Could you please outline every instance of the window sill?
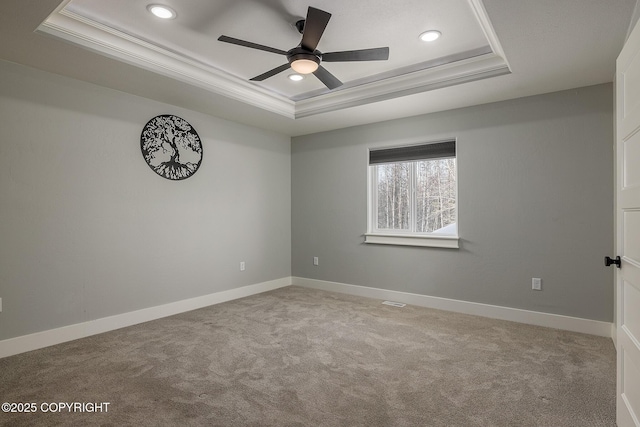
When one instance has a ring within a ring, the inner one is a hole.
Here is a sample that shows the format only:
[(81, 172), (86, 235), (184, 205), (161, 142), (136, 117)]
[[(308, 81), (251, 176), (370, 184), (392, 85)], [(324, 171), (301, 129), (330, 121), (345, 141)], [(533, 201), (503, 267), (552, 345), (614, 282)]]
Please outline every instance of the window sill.
[(459, 240), (458, 236), (450, 235), (409, 235), (395, 234), (365, 233), (365, 243), (370, 244), (382, 244), (391, 245), (412, 246), (427, 247), (448, 248), (455, 249), (459, 248)]

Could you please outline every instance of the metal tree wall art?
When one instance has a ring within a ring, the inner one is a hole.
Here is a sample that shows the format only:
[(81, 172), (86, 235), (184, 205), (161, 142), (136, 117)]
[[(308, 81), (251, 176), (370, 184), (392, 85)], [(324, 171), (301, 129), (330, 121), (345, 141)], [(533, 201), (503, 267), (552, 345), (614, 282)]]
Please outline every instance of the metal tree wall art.
[(159, 175), (170, 180), (180, 180), (188, 178), (196, 172), (202, 162), (203, 152), (201, 141), (196, 131), (185, 119), (172, 115), (159, 115), (150, 120), (144, 127), (141, 136), (141, 148), (143, 156), (148, 165)]

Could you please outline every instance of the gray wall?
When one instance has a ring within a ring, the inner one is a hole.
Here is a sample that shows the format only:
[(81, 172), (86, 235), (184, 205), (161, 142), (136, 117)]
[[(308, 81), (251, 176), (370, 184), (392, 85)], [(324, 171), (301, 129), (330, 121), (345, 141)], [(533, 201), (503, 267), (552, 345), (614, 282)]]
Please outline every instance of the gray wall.
[[(292, 144), (292, 271), (294, 276), (422, 294), (612, 322), (613, 272), (603, 266), (603, 256), (613, 252), (613, 89), (611, 84), (596, 86), (293, 138)], [(363, 234), (366, 230), (367, 148), (436, 140), (457, 137), (460, 250), (363, 244)], [(543, 278), (543, 292), (531, 291), (531, 277)], [(313, 266), (313, 256), (319, 256), (320, 266)]]
[[(4, 305), (0, 318), (0, 340), (17, 336), (274, 279), (291, 276), (290, 138), (167, 105), (5, 62), (0, 62), (0, 296)], [(195, 127), (203, 141), (204, 157), (200, 170), (188, 180), (173, 182), (157, 176), (143, 161), (138, 138), (145, 123), (157, 114), (179, 114)], [(239, 261), (246, 261), (246, 272), (239, 272)]]
[(637, 0), (631, 18), (629, 27), (626, 36), (625, 41), (626, 41), (637, 24), (638, 21), (640, 17), (640, 4)]
[[(288, 137), (17, 65), (0, 61), (0, 296), (4, 306), (0, 318), (0, 340), (288, 276), (297, 276), (612, 321), (612, 271), (602, 267), (602, 256), (612, 253), (613, 227), (612, 86), (604, 85), (295, 138), (292, 146)], [(456, 136), (458, 145), (461, 250), (363, 245), (366, 223), (366, 178), (367, 148), (435, 140)], [(172, 182), (156, 176), (146, 165), (140, 155), (139, 138), (143, 124), (156, 114), (178, 114), (195, 125), (204, 143), (204, 161), (199, 171), (186, 181)], [(544, 292), (530, 291), (530, 279), (535, 276), (544, 278)], [(239, 261), (247, 262), (247, 271), (239, 272)], [(311, 257), (320, 256), (320, 265), (314, 268)]]

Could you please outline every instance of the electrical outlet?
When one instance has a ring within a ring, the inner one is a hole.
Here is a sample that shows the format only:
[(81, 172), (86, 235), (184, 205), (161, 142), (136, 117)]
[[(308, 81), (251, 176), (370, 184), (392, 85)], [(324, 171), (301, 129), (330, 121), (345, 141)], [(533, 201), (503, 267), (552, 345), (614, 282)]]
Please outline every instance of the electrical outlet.
[(245, 271), (245, 262), (243, 261), (241, 262), (240, 263), (240, 271)]
[(542, 291), (542, 279), (540, 278), (532, 278), (532, 290)]
[(320, 265), (319, 264), (319, 259), (318, 257), (314, 257), (313, 260), (313, 264), (316, 266)]

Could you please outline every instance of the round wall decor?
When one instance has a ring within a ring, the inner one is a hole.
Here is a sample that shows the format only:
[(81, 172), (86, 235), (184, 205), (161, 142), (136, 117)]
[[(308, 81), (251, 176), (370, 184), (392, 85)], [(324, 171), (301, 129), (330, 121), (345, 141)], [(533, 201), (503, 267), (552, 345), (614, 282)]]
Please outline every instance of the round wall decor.
[(170, 180), (180, 180), (188, 178), (198, 170), (202, 161), (203, 151), (201, 140), (195, 129), (185, 120), (175, 115), (159, 115), (150, 120), (144, 127), (141, 136), (141, 148), (144, 159), (151, 169), (159, 175)]

